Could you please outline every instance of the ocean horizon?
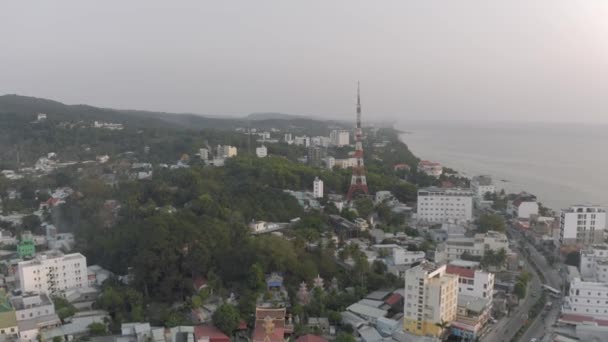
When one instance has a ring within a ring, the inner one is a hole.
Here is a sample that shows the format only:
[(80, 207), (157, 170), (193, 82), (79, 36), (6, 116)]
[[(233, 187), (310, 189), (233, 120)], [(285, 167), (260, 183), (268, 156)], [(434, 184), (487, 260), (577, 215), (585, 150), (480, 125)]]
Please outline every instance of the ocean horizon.
[(491, 175), (497, 188), (513, 193), (525, 191), (535, 194), (544, 205), (556, 210), (575, 204), (593, 204), (606, 205), (608, 201), (608, 175), (608, 160), (605, 148), (608, 144), (608, 124), (596, 124), (524, 122), (485, 122), (403, 121), (396, 124), (396, 128), (404, 132), (400, 138), (418, 158), (440, 162), (443, 166), (452, 168), (467, 177), (483, 174)]

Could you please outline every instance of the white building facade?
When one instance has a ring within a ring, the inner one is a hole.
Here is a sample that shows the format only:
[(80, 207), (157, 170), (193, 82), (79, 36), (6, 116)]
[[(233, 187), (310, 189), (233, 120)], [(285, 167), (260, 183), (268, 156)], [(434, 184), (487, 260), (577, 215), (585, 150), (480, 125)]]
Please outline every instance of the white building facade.
[(454, 274), (459, 276), (459, 295), (465, 295), (474, 297), (487, 299), (492, 301), (495, 278), (494, 273), (486, 272), (479, 269), (473, 269), (451, 265), (447, 265), (446, 272), (449, 274)]
[(315, 177), (315, 179), (313, 182), (313, 197), (316, 198), (323, 198), (324, 194), (323, 183), (323, 181), (317, 177)]
[(570, 284), (570, 288), (567, 298), (566, 296), (562, 308), (562, 314), (568, 314), (586, 316), (596, 319), (608, 320), (608, 284), (600, 282), (589, 282), (583, 281), (579, 278), (574, 278)]
[(580, 252), (580, 259), (579, 270), (582, 280), (587, 281), (595, 281), (608, 283), (608, 244), (596, 244), (588, 247)]
[(266, 157), (267, 155), (267, 149), (263, 144), (261, 147), (257, 147), (256, 150), (256, 156), (260, 158)]
[(444, 244), (447, 261), (450, 261), (460, 259), (463, 253), (466, 253), (472, 256), (484, 257), (486, 251), (491, 250), (498, 253), (502, 248), (507, 252), (509, 251), (508, 244), (508, 240), (505, 234), (493, 231), (489, 231), (486, 233), (477, 234), (473, 237), (449, 237)]
[(535, 201), (524, 201), (516, 200), (511, 206), (511, 212), (514, 217), (521, 219), (530, 219), (534, 215), (539, 215), (539, 204)]
[(434, 223), (452, 222), (453, 223), (465, 223), (472, 221), (473, 201), (473, 193), (470, 189), (450, 188), (447, 189), (434, 187), (430, 187), (418, 190), (418, 208), (417, 217), (419, 221)]
[(333, 130), (330, 132), (330, 136), (329, 138), (331, 145), (333, 145), (339, 147), (345, 146), (349, 145), (350, 133), (349, 131), (345, 130)]
[(28, 292), (52, 294), (60, 294), (69, 289), (81, 288), (88, 287), (88, 277), (86, 257), (79, 253), (67, 254), (65, 255), (56, 251), (38, 255), (33, 260), (23, 261), (18, 263), (18, 271), (21, 288), (23, 292)]
[(442, 329), (436, 325), (443, 322), (451, 322), (456, 318), (457, 312), (458, 282), (458, 276), (446, 273), (446, 265), (438, 266), (428, 262), (423, 263), (406, 271), (405, 279), (404, 300), (404, 330), (416, 335), (427, 335), (438, 336)]
[(483, 201), (485, 196), (487, 193), (494, 194), (496, 190), (491, 177), (487, 175), (479, 175), (481, 176), (476, 176), (471, 179), (471, 188), (477, 201)]
[(563, 244), (577, 243), (582, 244), (591, 244), (603, 242), (603, 236), (606, 225), (606, 208), (598, 206), (590, 206), (576, 205), (566, 209), (562, 209), (560, 217), (560, 236), (559, 240)]

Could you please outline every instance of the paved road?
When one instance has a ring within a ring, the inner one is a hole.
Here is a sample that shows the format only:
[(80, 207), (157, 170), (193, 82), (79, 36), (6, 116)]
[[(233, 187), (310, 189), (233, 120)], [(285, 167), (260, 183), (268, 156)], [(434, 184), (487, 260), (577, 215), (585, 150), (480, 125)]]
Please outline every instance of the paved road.
[(481, 339), (482, 341), (493, 342), (510, 341), (521, 327), (530, 309), (539, 297), (533, 297), (532, 294), (541, 292), (541, 283), (539, 277), (526, 260), (525, 265), (525, 269), (530, 272), (533, 276), (529, 284), (526, 298), (520, 302), (520, 305), (515, 310), (511, 312), (510, 316), (503, 318), (499, 322), (492, 326), (490, 331)]
[[(501, 319), (497, 324), (492, 327), (490, 332), (485, 335), (481, 340), (490, 342), (497, 341), (510, 341), (523, 324), (524, 318), (537, 300), (538, 296), (532, 297), (532, 292), (541, 295), (542, 291), (541, 286), (541, 282), (536, 270), (531, 267), (531, 263), (535, 264), (542, 274), (546, 281), (546, 284), (557, 289), (561, 289), (564, 280), (560, 276), (558, 271), (548, 265), (544, 256), (517, 231), (513, 229), (510, 230), (512, 237), (516, 240), (523, 241), (523, 245), (529, 252), (529, 254), (521, 253), (525, 258), (525, 267), (533, 276), (528, 288), (527, 296), (514, 312), (508, 317)], [(551, 300), (554, 304), (550, 311), (545, 311), (535, 319), (524, 335), (520, 339), (520, 341), (526, 342), (533, 338), (539, 338), (543, 336), (548, 340), (550, 336), (548, 332), (552, 331), (552, 325), (558, 317), (561, 300)]]
[[(530, 341), (533, 338), (537, 338), (542, 341), (549, 341), (553, 328), (552, 326), (559, 317), (560, 307), (562, 299), (554, 299), (550, 298), (547, 300), (553, 303), (552, 308), (548, 311), (543, 311), (530, 326), (520, 340), (524, 342)], [(546, 284), (561, 291), (564, 279), (555, 268), (548, 265), (544, 256), (533, 246), (521, 236), (518, 236), (519, 240), (524, 241), (524, 244), (530, 253), (529, 256), (530, 261), (537, 265), (537, 267), (543, 275), (546, 281)]]

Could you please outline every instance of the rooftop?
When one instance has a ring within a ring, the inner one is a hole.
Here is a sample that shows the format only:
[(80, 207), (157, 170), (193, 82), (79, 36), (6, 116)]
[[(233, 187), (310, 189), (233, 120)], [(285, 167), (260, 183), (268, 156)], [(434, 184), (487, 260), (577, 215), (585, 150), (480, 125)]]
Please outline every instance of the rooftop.
[(446, 273), (459, 275), (460, 277), (467, 278), (474, 278), (475, 274), (475, 270), (457, 266), (451, 265), (447, 265), (446, 269)]
[(40, 294), (36, 293), (24, 293), (23, 295), (11, 298), (11, 302), (15, 310), (22, 310), (28, 308), (43, 306), (53, 304), (49, 297), (45, 293)]
[(433, 186), (431, 187), (423, 188), (418, 190), (418, 195), (433, 195), (438, 194), (449, 195), (468, 196), (472, 196), (473, 194), (472, 190), (465, 188), (441, 188)]
[(383, 317), (387, 315), (387, 311), (362, 304), (355, 303), (346, 308), (347, 310), (360, 316), (368, 318), (376, 318)]
[(474, 312), (479, 313), (485, 310), (488, 306), (490, 302), (489, 299), (482, 298), (466, 295), (459, 294), (458, 297), (458, 306), (462, 307), (466, 307), (466, 309)]

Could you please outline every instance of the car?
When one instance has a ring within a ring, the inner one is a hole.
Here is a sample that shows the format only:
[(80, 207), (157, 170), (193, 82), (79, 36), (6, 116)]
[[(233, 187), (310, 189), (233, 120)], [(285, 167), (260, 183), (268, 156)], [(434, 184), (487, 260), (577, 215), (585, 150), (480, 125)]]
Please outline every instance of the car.
[(535, 338), (533, 338), (529, 341), (532, 342), (536, 342), (539, 341)]

